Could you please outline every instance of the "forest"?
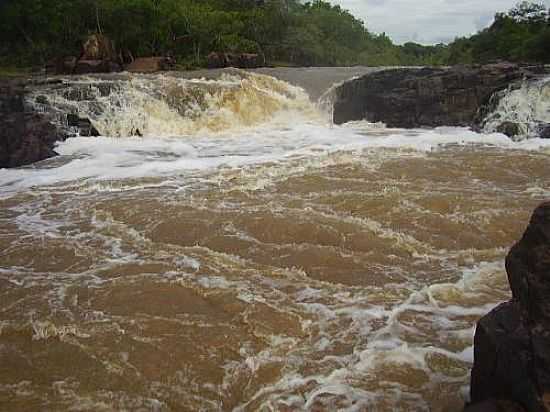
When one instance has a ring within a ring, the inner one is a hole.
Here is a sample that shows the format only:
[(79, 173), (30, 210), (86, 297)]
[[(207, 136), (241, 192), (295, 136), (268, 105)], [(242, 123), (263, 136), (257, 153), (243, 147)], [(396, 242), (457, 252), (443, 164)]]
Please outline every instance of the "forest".
[(378, 34), (368, 31), (366, 23), (342, 8), (322, 0), (304, 2), (297, 0), (4, 0), (0, 4), (0, 25), (2, 32), (0, 43), (0, 67), (27, 67), (44, 65), (49, 59), (64, 56), (78, 56), (83, 41), (90, 33), (102, 33), (111, 38), (119, 49), (129, 50), (133, 56), (172, 55), (182, 69), (206, 66), (206, 56), (212, 51), (223, 52), (258, 53), (271, 65), (310, 66), (345, 66), (358, 65), (381, 66), (404, 65), (438, 65), (484, 63), (504, 60), (518, 62), (550, 62), (550, 13), (541, 3), (523, 2), (507, 12), (497, 13), (491, 26), (470, 37), (459, 38), (447, 45), (424, 46), (416, 43), (397, 45), (384, 33)]

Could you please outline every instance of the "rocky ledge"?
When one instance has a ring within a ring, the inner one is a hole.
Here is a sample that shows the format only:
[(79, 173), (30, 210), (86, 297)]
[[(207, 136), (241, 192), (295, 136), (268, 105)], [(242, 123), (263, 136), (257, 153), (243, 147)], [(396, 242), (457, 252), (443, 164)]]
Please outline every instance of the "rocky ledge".
[(536, 209), (522, 238), (510, 251), (506, 259), (506, 268), (513, 298), (497, 307), (478, 322), (474, 342), (474, 365), (471, 377), (471, 405), (466, 408), (466, 412), (485, 411), (513, 411), (546, 412), (550, 411), (550, 202), (545, 202)]
[(99, 132), (95, 129), (89, 120), (73, 114), (66, 114), (60, 126), (59, 119), (54, 118), (52, 114), (39, 111), (29, 105), (25, 98), (28, 92), (45, 84), (62, 82), (58, 80), (44, 80), (0, 79), (0, 169), (22, 166), (46, 159), (57, 155), (54, 148), (57, 143), (77, 134), (83, 136), (98, 136)]
[(479, 126), (485, 111), (490, 110), (491, 98), (494, 94), (521, 80), (535, 78), (550, 72), (546, 66), (525, 66), (503, 63), (494, 65), (476, 66), (457, 66), (446, 68), (410, 68), (390, 69), (366, 75), (343, 84), (335, 90), (334, 109), (333, 119), (336, 124), (365, 119), (372, 122), (382, 122), (391, 127), (413, 128), (418, 127), (457, 126), (474, 127)]
[(52, 124), (46, 115), (26, 110), (24, 102), (24, 97), (26, 90), (25, 82), (14, 80), (9, 81), (0, 81), (0, 168), (15, 167), (28, 164), (57, 155), (53, 149), (56, 142), (65, 139), (64, 135)]

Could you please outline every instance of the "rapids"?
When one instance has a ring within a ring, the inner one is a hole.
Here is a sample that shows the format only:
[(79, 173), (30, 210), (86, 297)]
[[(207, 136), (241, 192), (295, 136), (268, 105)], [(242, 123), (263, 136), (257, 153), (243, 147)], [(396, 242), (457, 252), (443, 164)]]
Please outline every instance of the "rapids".
[[(38, 89), (27, 103), (60, 114), (69, 110), (90, 118), (106, 138), (75, 137), (57, 145), (58, 157), (27, 167), (0, 171), (0, 410), (331, 411), (460, 411), (467, 400), (475, 321), (510, 295), (503, 262), (507, 250), (520, 235), (534, 206), (550, 196), (550, 142), (536, 138), (515, 142), (498, 133), (479, 134), (465, 129), (399, 130), (359, 121), (335, 127), (309, 96), (320, 97), (334, 83), (359, 74), (358, 69), (293, 69), (284, 69), (279, 75), (225, 71), (190, 75), (111, 76), (64, 79), (65, 85)], [(129, 136), (138, 128), (144, 137)]]

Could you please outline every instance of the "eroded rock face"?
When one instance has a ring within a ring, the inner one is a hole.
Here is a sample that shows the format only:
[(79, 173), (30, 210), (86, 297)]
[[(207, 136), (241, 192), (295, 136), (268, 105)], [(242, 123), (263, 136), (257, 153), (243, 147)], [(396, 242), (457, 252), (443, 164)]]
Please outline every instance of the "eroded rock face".
[(527, 67), (510, 64), (498, 64), (482, 66), (457, 66), (449, 68), (414, 68), (392, 69), (370, 74), (345, 83), (336, 90), (336, 98), (334, 104), (334, 123), (339, 124), (355, 120), (364, 120), (386, 123), (390, 127), (410, 128), (426, 126), (432, 127), (441, 126), (476, 126), (481, 119), (479, 111), (489, 100), (492, 95), (517, 81), (544, 73), (546, 69), (542, 66)]
[(511, 301), (502, 304), (480, 320), (477, 326), (475, 338), (475, 359), (471, 383), (471, 399), (473, 404), (480, 403), (492, 398), (516, 402), (528, 411), (539, 412), (550, 411), (550, 201), (539, 206), (534, 212), (528, 227), (520, 241), (512, 247), (506, 259), (506, 268), (513, 297)]
[(25, 111), (24, 102), (25, 84), (15, 81), (0, 81), (0, 168), (15, 167), (28, 164), (57, 155), (53, 149), (55, 142), (65, 138), (49, 120), (44, 114), (29, 112)]
[(80, 117), (76, 114), (66, 112), (64, 120), (59, 119), (35, 106), (35, 103), (39, 105), (48, 105), (48, 99), (46, 95), (39, 94), (32, 99), (27, 95), (33, 90), (40, 90), (41, 85), (61, 82), (56, 80), (0, 80), (0, 168), (10, 168), (26, 165), (58, 155), (54, 149), (56, 142), (78, 135), (83, 136), (96, 136), (100, 134), (89, 119)]

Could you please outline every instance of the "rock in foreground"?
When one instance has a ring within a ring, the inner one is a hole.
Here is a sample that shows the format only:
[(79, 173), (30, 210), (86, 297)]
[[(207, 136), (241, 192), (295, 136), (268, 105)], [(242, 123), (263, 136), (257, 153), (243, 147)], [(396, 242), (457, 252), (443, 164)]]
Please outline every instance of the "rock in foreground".
[(477, 326), (474, 344), (475, 348), (471, 384), (471, 398), (472, 404), (466, 411), (482, 410), (477, 406), (494, 399), (512, 401), (531, 412), (550, 412), (550, 202), (545, 202), (536, 209), (522, 238), (511, 250), (506, 259), (506, 268), (513, 297), (511, 301), (502, 304), (480, 320)]

